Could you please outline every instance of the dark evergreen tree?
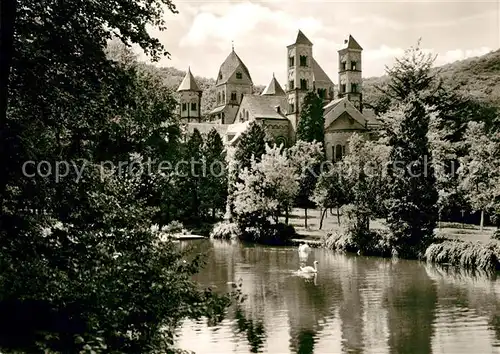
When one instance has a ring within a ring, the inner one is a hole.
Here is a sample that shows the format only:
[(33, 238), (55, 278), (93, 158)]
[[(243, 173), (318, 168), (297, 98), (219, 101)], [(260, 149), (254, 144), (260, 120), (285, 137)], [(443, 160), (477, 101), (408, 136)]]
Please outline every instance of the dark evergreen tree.
[(308, 142), (316, 141), (322, 143), (324, 142), (324, 119), (323, 100), (314, 92), (308, 92), (305, 97), (304, 100), (297, 129), (297, 140), (300, 140)]
[[(297, 129), (297, 140), (308, 142), (320, 142), (324, 147), (324, 119), (323, 100), (314, 92), (308, 92), (305, 97)], [(315, 187), (319, 173), (320, 162), (319, 162), (311, 166), (310, 170), (315, 172), (308, 172), (301, 180), (299, 193), (296, 199), (296, 205), (299, 207), (304, 208), (305, 218), (305, 227), (307, 227), (307, 209), (314, 207), (314, 203), (311, 202), (310, 198)]]
[(426, 248), (433, 240), (437, 217), (437, 208), (438, 194), (435, 185), (436, 181), (427, 135), (430, 115), (421, 99), (413, 94), (408, 97), (398, 110), (391, 113), (394, 129), (389, 132), (390, 136), (389, 144), (391, 148), (390, 157), (391, 174), (389, 178), (387, 208), (388, 213), (387, 222), (394, 237), (395, 247), (401, 257), (408, 258), (414, 258), (422, 255)]
[(227, 166), (225, 149), (221, 138), (215, 127), (208, 133), (204, 148), (204, 153), (206, 169), (206, 178), (204, 179), (203, 192), (204, 198), (203, 198), (205, 207), (210, 208), (212, 213), (212, 219), (216, 219), (216, 212), (224, 210), (226, 204), (228, 191), (227, 184)]
[(256, 161), (260, 161), (261, 157), (265, 152), (265, 147), (269, 140), (260, 124), (253, 122), (251, 122), (248, 130), (242, 134), (236, 148), (235, 156), (235, 160), (237, 161), (239, 169), (250, 167), (251, 163), (252, 155)]
[(182, 221), (196, 224), (200, 222), (202, 218), (202, 189), (206, 175), (203, 158), (203, 151), (204, 141), (198, 129), (194, 129), (193, 133), (189, 137), (184, 150), (184, 163), (182, 166), (180, 177), (181, 181), (180, 185), (181, 187), (179, 191), (184, 197), (185, 202), (181, 206), (183, 212)]

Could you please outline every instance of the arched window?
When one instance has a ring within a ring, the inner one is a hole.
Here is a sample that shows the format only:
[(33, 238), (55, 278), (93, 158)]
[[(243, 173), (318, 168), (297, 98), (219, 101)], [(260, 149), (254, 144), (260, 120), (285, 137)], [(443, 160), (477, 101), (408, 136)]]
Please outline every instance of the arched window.
[(338, 144), (335, 148), (335, 161), (337, 161), (341, 160), (343, 156), (343, 152), (342, 145)]
[(224, 104), (225, 102), (225, 91), (222, 91), (222, 100)]
[(276, 141), (276, 145), (280, 146), (281, 145), (286, 148), (287, 146), (287, 140), (284, 136), (280, 136), (278, 137), (277, 137), (275, 141)]
[(246, 120), (249, 120), (249, 112), (247, 111), (245, 112), (246, 116)]
[(219, 92), (217, 98), (217, 103), (220, 104), (221, 102), (221, 92)]

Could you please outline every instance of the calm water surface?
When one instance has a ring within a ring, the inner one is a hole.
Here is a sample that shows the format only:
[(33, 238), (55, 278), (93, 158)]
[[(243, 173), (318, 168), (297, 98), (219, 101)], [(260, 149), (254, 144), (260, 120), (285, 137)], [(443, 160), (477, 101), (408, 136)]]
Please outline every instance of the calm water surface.
[(232, 285), (226, 283), (243, 280), (243, 292), (249, 297), (240, 307), (231, 309), (225, 321), (218, 326), (208, 327), (205, 322), (187, 321), (179, 332), (178, 347), (201, 353), (418, 353), (500, 353), (500, 280), (438, 268), (416, 261), (392, 260), (344, 255), (321, 249), (313, 249), (307, 262), (310, 266), (315, 259), (319, 262), (317, 276), (313, 279), (305, 279), (294, 274), (299, 265), (297, 247), (267, 247), (217, 241), (194, 241), (189, 244), (208, 256), (208, 264), (195, 280), (221, 291), (229, 291)]

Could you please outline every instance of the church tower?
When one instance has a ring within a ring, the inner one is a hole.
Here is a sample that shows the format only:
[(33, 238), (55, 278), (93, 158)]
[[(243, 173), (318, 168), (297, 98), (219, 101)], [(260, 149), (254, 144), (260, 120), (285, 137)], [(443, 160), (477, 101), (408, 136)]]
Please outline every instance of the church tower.
[(287, 118), (291, 121), (295, 133), (299, 121), (301, 108), (305, 97), (308, 91), (314, 90), (313, 56), (312, 49), (313, 45), (311, 41), (299, 30), (295, 43), (287, 46), (287, 77), (288, 81), (286, 87), (286, 92), (288, 103)]
[(339, 87), (338, 94), (339, 98), (347, 96), (348, 100), (352, 102), (355, 107), (361, 112), (363, 107), (362, 100), (362, 48), (350, 34), (348, 39), (344, 41), (346, 47), (338, 51), (339, 55)]
[(192, 122), (190, 121), (201, 122), (201, 103), (202, 91), (199, 87), (196, 81), (189, 68), (182, 82), (177, 90), (179, 99), (179, 115), (182, 122)]
[(235, 120), (236, 115), (244, 95), (253, 93), (253, 82), (247, 67), (236, 53), (233, 46), (230, 54), (221, 65), (217, 76), (216, 85), (216, 107), (210, 112), (211, 120), (223, 124), (232, 124)]

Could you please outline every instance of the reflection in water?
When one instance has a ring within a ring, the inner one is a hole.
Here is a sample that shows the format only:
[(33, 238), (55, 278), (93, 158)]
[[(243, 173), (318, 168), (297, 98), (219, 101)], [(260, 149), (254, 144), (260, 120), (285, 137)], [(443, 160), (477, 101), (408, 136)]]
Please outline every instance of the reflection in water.
[(416, 262), (406, 261), (401, 261), (392, 271), (391, 284), (386, 289), (386, 302), (388, 310), (389, 334), (389, 347), (391, 353), (407, 353), (416, 352), (424, 354), (432, 352), (433, 325), (435, 321), (435, 313), (437, 302), (437, 293), (435, 285), (428, 276), (422, 264)]
[(242, 308), (238, 306), (235, 312), (235, 316), (238, 330), (239, 333), (244, 332), (246, 333), (246, 337), (250, 346), (251, 353), (258, 353), (263, 346), (264, 341), (265, 337), (265, 332), (264, 325), (262, 321), (254, 321), (251, 319), (247, 319), (244, 312)]
[(242, 292), (247, 295), (247, 300), (229, 312), (226, 320), (211, 331), (203, 324), (186, 322), (179, 334), (179, 347), (201, 353), (246, 353), (251, 352), (280, 353), (490, 353), (500, 349), (500, 281), (487, 277), (453, 272), (448, 269), (434, 267), (415, 261), (397, 261), (337, 254), (327, 250), (312, 249), (307, 262), (311, 267), (314, 260), (318, 261), (318, 273), (311, 277), (299, 276), (296, 271), (299, 267), (299, 255), (295, 247), (268, 247), (216, 241), (192, 241), (196, 250), (207, 255), (207, 264), (204, 270), (196, 276), (196, 280), (219, 291), (231, 291), (231, 282), (243, 281)]

